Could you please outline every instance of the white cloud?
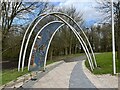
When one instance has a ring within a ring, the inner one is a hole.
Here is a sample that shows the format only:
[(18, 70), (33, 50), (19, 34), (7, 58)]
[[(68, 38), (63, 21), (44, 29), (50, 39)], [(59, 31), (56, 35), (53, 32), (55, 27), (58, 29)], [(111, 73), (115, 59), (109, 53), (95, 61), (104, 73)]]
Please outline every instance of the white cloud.
[(68, 7), (72, 5), (73, 6), (77, 9), (77, 11), (83, 12), (83, 18), (84, 18), (86, 23), (89, 23), (89, 21), (98, 21), (103, 19), (103, 14), (98, 11), (95, 7), (98, 5), (95, 0), (67, 0), (65, 1), (60, 3), (58, 7), (57, 5), (57, 8), (64, 7)]

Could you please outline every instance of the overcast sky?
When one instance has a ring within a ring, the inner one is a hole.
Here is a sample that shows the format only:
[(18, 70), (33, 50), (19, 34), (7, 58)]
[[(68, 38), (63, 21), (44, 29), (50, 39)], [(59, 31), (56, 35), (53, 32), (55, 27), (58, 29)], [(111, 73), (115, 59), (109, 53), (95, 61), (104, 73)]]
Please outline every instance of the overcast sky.
[[(98, 11), (95, 7), (98, 7), (98, 2), (97, 4), (96, 0), (48, 0), (48, 2), (51, 2), (56, 5), (57, 8), (62, 7), (67, 7), (74, 6), (78, 12), (82, 12), (83, 13), (84, 25), (87, 27), (89, 27), (96, 23), (101, 23), (103, 21), (105, 14), (102, 13)], [(32, 2), (39, 1), (40, 2), (40, 0), (26, 0), (28, 1), (32, 1), (30, 2), (34, 1)], [(45, 1), (46, 0), (41, 0), (41, 1)], [(22, 20), (21, 22), (23, 22)]]
[(58, 2), (56, 6), (57, 7), (68, 7), (72, 5), (73, 6), (78, 10), (76, 11), (82, 12), (83, 13), (83, 17), (85, 21), (85, 25), (88, 27), (89, 27), (95, 23), (100, 23), (104, 18), (103, 19), (104, 15), (104, 14), (99, 12), (95, 7), (98, 7), (98, 5), (95, 0), (61, 0), (63, 1), (60, 0), (59, 4)]

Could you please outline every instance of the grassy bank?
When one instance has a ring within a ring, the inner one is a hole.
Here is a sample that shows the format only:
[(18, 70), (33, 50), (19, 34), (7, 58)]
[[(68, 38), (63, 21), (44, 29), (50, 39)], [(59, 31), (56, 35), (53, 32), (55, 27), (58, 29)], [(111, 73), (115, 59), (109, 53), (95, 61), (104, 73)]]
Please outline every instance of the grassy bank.
[[(113, 74), (113, 68), (112, 70), (113, 66), (112, 56), (112, 52), (107, 52), (103, 53), (97, 54), (94, 56), (96, 56), (96, 60), (98, 65), (98, 67), (94, 69), (93, 73), (96, 74)], [(116, 59), (117, 72), (120, 71), (120, 67), (118, 65), (118, 59)], [(85, 63), (87, 67), (89, 69), (90, 69), (87, 59)]]
[[(15, 69), (10, 70), (12, 69), (8, 70), (10, 69), (4, 70), (2, 72), (2, 85), (7, 83), (13, 80), (15, 80), (19, 77), (27, 73), (31, 73), (29, 72), (28, 71), (26, 67), (24, 70), (24, 72), (20, 72), (22, 71), (18, 72), (16, 67)], [(77, 57), (83, 54), (71, 54), (73, 55), (59, 56), (53, 57), (53, 60), (47, 60), (47, 65), (55, 62), (58, 61), (69, 58)], [(1, 78), (1, 77), (0, 76), (0, 78)]]
[(27, 70), (27, 68), (24, 69), (24, 72), (20, 71), (19, 73), (18, 70), (19, 69), (14, 68), (16, 69), (8, 70), (3, 70), (2, 73), (2, 85), (7, 83), (13, 80), (15, 80), (19, 77), (27, 73), (31, 73)]

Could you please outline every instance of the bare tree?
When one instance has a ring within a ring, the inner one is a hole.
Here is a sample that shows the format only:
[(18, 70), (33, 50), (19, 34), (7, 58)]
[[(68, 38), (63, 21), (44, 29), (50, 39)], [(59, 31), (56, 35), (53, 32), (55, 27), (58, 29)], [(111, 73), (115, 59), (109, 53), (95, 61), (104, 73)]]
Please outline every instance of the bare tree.
[[(117, 0), (113, 2), (114, 9), (115, 21), (115, 27), (116, 25), (115, 29), (117, 29), (115, 31), (116, 37), (117, 51), (118, 51), (117, 54), (119, 61), (120, 59), (120, 1), (118, 0)], [(106, 14), (105, 21), (106, 19), (109, 20), (107, 19), (111, 20), (111, 14), (109, 14), (107, 13), (111, 13), (111, 4), (110, 0), (97, 0), (97, 1), (99, 5), (100, 6), (96, 9), (98, 9), (102, 11), (107, 14), (107, 15)]]
[[(3, 56), (6, 57), (6, 55), (13, 56), (17, 57), (16, 56), (16, 55), (18, 56), (19, 51), (21, 43), (21, 41), (23, 34), (25, 31), (30, 22), (37, 16), (44, 12), (48, 9), (49, 5), (49, 3), (47, 2), (25, 2), (22, 0), (20, 1), (22, 2), (2, 2), (1, 5), (1, 18), (2, 24), (1, 22), (2, 40), (2, 53), (4, 53)], [(14, 52), (15, 54), (15, 55), (11, 53), (9, 52)], [(18, 49), (15, 49), (16, 48)]]
[[(9, 31), (12, 25), (16, 18), (17, 20), (17, 17), (20, 21), (21, 19), (24, 20), (22, 23), (23, 26), (25, 24), (23, 24), (26, 19), (28, 21), (29, 21), (31, 17), (28, 15), (33, 15), (37, 14), (38, 15), (43, 12), (44, 12), (45, 8), (46, 8), (48, 3), (46, 2), (24, 2), (20, 1), (22, 2), (2, 2), (2, 11), (1, 9), (2, 15), (2, 27), (3, 35), (7, 35), (7, 34)], [(38, 9), (37, 8), (39, 9), (35, 12), (34, 10)]]

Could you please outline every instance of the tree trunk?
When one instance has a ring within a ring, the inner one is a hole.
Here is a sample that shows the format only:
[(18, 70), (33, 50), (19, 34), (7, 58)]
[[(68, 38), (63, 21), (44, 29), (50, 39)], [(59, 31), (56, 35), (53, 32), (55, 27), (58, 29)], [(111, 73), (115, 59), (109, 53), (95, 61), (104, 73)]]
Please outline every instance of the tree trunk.
[(77, 45), (75, 45), (75, 55), (77, 52)]
[(70, 44), (69, 50), (69, 54), (71, 54), (72, 50), (72, 48)]
[(68, 55), (68, 50), (66, 46), (65, 51), (65, 55)]
[(51, 50), (50, 55), (50, 60), (52, 60), (53, 54), (53, 50)]

